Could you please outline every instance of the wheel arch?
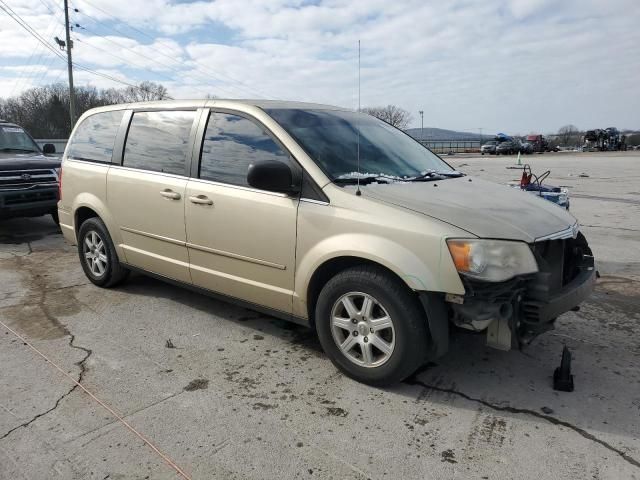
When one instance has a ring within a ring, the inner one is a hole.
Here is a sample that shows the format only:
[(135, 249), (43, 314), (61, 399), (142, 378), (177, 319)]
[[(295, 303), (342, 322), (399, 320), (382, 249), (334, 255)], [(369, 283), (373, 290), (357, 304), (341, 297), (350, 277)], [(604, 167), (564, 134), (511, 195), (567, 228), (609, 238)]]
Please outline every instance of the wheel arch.
[(105, 225), (113, 243), (118, 255), (122, 259), (126, 258), (123, 249), (119, 246), (122, 242), (120, 231), (106, 206), (99, 197), (86, 192), (76, 198), (71, 209), (74, 223), (73, 227), (76, 238), (80, 227), (83, 222), (90, 218), (95, 217), (99, 218)]
[(384, 271), (397, 279), (408, 287), (406, 281), (399, 275), (391, 269), (384, 265), (368, 258), (352, 255), (344, 255), (335, 257), (326, 260), (315, 269), (309, 280), (306, 291), (306, 301), (308, 318), (311, 325), (315, 327), (315, 309), (320, 292), (329, 280), (342, 271), (357, 266), (374, 266)]
[(95, 210), (90, 207), (86, 206), (81, 206), (75, 210), (74, 215), (74, 228), (77, 236), (80, 227), (87, 219), (96, 217), (100, 218), (99, 214)]

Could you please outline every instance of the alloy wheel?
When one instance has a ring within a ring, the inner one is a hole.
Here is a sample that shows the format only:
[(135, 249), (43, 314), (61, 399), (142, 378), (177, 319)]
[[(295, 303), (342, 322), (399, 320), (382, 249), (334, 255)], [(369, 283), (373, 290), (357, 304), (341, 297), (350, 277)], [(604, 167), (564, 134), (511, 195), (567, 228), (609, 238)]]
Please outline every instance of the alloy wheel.
[(84, 236), (83, 249), (84, 258), (87, 266), (93, 275), (98, 278), (103, 276), (107, 270), (108, 260), (106, 245), (99, 233), (94, 230), (91, 230)]
[(331, 329), (333, 338), (343, 355), (357, 365), (368, 368), (377, 367), (387, 362), (393, 353), (395, 345), (395, 332), (392, 318), (382, 304), (371, 295), (360, 292), (350, 292), (341, 296), (335, 303), (331, 312)]

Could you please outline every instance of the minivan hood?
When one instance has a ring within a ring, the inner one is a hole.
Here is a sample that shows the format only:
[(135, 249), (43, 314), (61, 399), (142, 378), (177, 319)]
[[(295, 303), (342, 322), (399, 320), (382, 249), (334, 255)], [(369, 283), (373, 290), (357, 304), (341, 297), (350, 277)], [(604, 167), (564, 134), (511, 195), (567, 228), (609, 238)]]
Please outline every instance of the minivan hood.
[(30, 153), (0, 152), (0, 171), (20, 170), (43, 169), (51, 169), (60, 168), (61, 160), (59, 157), (49, 157), (37, 152)]
[(576, 223), (576, 219), (564, 209), (548, 201), (526, 192), (514, 188), (473, 177), (466, 176), (438, 181), (408, 183), (372, 184), (361, 188), (363, 196), (411, 210), (437, 219), (453, 225), (481, 238), (495, 238), (517, 240), (533, 243), (536, 239), (567, 229)]

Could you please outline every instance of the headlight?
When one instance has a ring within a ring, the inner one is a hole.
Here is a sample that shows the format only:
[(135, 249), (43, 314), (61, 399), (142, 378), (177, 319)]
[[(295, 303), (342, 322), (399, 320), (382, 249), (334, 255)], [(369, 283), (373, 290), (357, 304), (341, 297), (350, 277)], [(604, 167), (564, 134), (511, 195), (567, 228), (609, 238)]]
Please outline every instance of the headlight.
[(447, 244), (456, 268), (458, 272), (467, 276), (491, 282), (499, 282), (508, 280), (518, 275), (533, 273), (538, 271), (537, 263), (527, 243), (512, 241), (473, 239), (448, 239)]

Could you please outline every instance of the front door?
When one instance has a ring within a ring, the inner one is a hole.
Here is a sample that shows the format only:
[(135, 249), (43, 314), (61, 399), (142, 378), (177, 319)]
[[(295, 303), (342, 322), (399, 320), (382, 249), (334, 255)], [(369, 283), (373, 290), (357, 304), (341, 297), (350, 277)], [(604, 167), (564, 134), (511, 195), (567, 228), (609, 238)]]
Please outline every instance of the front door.
[(192, 130), (196, 116), (196, 111), (153, 111), (149, 112), (135, 112), (132, 118), (124, 150), (122, 166), (111, 166), (107, 179), (107, 203), (119, 228), (127, 263), (153, 273), (191, 284), (186, 238), (184, 215), (187, 180), (187, 159), (191, 156), (192, 140)]
[(276, 160), (288, 163), (292, 162), (291, 158), (259, 124), (243, 116), (227, 113), (212, 112), (209, 117), (202, 147), (198, 178), (191, 179), (187, 184), (185, 204), (186, 232), (192, 279), (196, 285), (246, 301), (288, 313), (291, 313), (294, 282), (296, 227), (298, 199), (282, 194), (258, 190), (250, 187), (246, 181), (248, 165), (261, 160)]

